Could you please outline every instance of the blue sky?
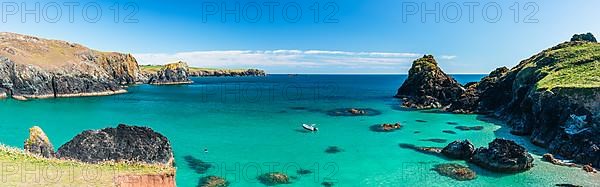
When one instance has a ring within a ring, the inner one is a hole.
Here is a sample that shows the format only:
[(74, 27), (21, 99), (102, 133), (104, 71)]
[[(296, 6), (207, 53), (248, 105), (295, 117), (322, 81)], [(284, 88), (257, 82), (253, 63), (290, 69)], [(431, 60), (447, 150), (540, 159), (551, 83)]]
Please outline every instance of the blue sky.
[[(470, 9), (464, 4), (474, 1), (443, 1), (357, 0), (335, 1), (308, 0), (296, 1), (131, 1), (104, 1), (79, 1), (79, 6), (74, 6), (73, 22), (69, 22), (69, 8), (63, 4), (78, 1), (12, 1), (2, 4), (2, 20), (0, 31), (14, 32), (80, 43), (97, 50), (132, 53), (141, 64), (158, 64), (176, 60), (184, 60), (195, 66), (231, 68), (261, 68), (273, 73), (406, 73), (412, 61), (423, 54), (435, 54), (443, 69), (451, 73), (486, 73), (500, 66), (514, 66), (521, 60), (567, 39), (574, 33), (590, 32), (600, 36), (599, 10), (600, 1), (575, 0), (571, 1), (479, 1), (479, 6), (473, 6), (473, 16), (469, 15)], [(224, 8), (233, 9), (236, 2), (240, 4), (240, 21), (236, 23), (234, 15), (226, 15), (227, 21), (222, 21), (221, 14)], [(26, 14), (23, 21), (23, 9), (34, 9), (36, 2), (40, 4), (39, 12), (40, 22), (35, 22), (35, 15)], [(95, 18), (95, 8), (97, 4), (103, 15), (94, 23), (84, 20), (83, 7), (87, 7), (87, 18)], [(435, 14), (426, 14), (423, 22), (422, 7), (435, 10), (436, 2), (440, 6), (436, 11), (441, 21), (435, 22)], [(274, 6), (273, 22), (269, 20), (267, 3), (279, 2), (279, 6)], [(57, 2), (61, 9), (61, 18), (52, 21), (58, 11), (51, 2)], [(260, 5), (261, 20), (252, 21), (257, 11), (253, 5)], [(123, 21), (134, 9), (138, 9), (128, 24)], [(292, 19), (297, 13), (295, 6), (302, 10), (302, 16), (296, 20)], [(119, 19), (116, 23), (114, 7), (119, 7)], [(315, 22), (315, 6), (319, 9), (319, 19)], [(494, 20), (497, 8), (502, 11), (502, 15)], [(11, 5), (17, 5), (19, 11), (13, 11)], [(462, 13), (460, 19), (454, 19), (458, 12)], [(326, 15), (334, 15), (325, 22)], [(421, 10), (410, 9), (416, 6)], [(529, 16), (528, 23), (523, 21)]]

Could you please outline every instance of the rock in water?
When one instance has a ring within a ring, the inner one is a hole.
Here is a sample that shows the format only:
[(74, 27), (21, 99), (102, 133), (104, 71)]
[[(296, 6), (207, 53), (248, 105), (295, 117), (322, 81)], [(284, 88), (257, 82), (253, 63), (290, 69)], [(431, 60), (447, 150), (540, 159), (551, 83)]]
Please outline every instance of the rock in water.
[(518, 172), (525, 171), (533, 167), (533, 157), (528, 153), (526, 149), (515, 142), (510, 140), (500, 139), (496, 139), (490, 143), (488, 148), (478, 148), (470, 161), (481, 167), (492, 171), (501, 172)]
[(475, 147), (474, 146), (469, 140), (466, 140), (462, 141), (458, 140), (451, 143), (443, 149), (442, 149), (441, 153), (450, 158), (457, 159), (465, 160), (469, 160), (473, 155), (475, 151)]
[(428, 108), (440, 108), (449, 104), (453, 100), (459, 97), (464, 92), (464, 88), (454, 79), (446, 74), (439, 68), (437, 63), (432, 55), (425, 55), (424, 57), (414, 61), (409, 73), (408, 77), (401, 87), (399, 89), (395, 97), (400, 98), (404, 100), (403, 106), (411, 108), (427, 109)]
[(229, 182), (228, 182), (223, 178), (216, 176), (208, 176), (200, 179), (198, 186), (199, 187), (225, 187), (229, 186)]
[(459, 164), (451, 163), (449, 164), (441, 164), (435, 165), (435, 166), (432, 170), (436, 171), (439, 175), (445, 176), (461, 181), (472, 180), (476, 178), (476, 174), (474, 171), (467, 167)]
[(161, 85), (172, 84), (188, 84), (193, 82), (189, 78), (189, 67), (186, 62), (178, 61), (178, 62), (167, 64), (163, 66), (160, 70), (154, 73), (150, 72), (148, 76), (148, 83), (151, 84)]
[(171, 165), (173, 161), (173, 154), (171, 145), (168, 139), (164, 136), (146, 127), (130, 126), (121, 124), (116, 128), (107, 128), (100, 130), (89, 130), (81, 133), (59, 148), (57, 153), (57, 157), (78, 160), (89, 163), (97, 163), (107, 161), (114, 161), (118, 162), (123, 161), (139, 162), (153, 164), (164, 164)]
[(287, 184), (291, 183), (289, 176), (287, 174), (279, 172), (274, 172), (270, 173), (266, 173), (257, 177), (258, 180), (265, 185), (269, 186), (273, 186), (281, 184)]
[(51, 158), (55, 156), (54, 151), (53, 145), (51, 143), (49, 139), (40, 127), (36, 126), (35, 126), (29, 129), (29, 137), (24, 143), (24, 150), (28, 152), (48, 158)]

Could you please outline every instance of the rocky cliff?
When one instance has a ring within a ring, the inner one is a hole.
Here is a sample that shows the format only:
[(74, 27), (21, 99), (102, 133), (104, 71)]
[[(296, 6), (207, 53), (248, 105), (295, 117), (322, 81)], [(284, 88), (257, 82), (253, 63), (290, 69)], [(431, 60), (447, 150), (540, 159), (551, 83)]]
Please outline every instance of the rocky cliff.
[(533, 143), (546, 148), (552, 153), (556, 154), (565, 159), (573, 160), (578, 163), (585, 164), (590, 164), (600, 168), (600, 45), (595, 38), (589, 34), (575, 36), (569, 41), (543, 51), (521, 62), (515, 67), (509, 70), (502, 68), (498, 69), (477, 83), (470, 84), (466, 92), (456, 99), (446, 108), (450, 111), (460, 113), (468, 113), (491, 114), (501, 119), (506, 120), (508, 125), (512, 127), (512, 133), (519, 135), (530, 135)]
[(178, 61), (178, 62), (167, 64), (163, 66), (158, 67), (146, 68), (142, 67), (142, 71), (146, 74), (149, 84), (161, 85), (170, 84), (188, 84), (193, 82), (189, 79), (190, 73), (189, 67), (186, 62)]
[(440, 108), (449, 104), (453, 100), (454, 100), (464, 93), (464, 88), (454, 79), (443, 72), (438, 66), (436, 61), (432, 55), (425, 55), (425, 56), (414, 61), (410, 70), (407, 79), (399, 89), (395, 97), (403, 99), (403, 105), (406, 107), (423, 109), (432, 108)]
[(50, 40), (29, 36), (11, 33), (0, 33), (0, 92), (5, 92), (15, 97), (40, 98), (81, 96), (105, 95), (126, 92), (121, 86), (134, 83), (138, 80), (141, 74), (136, 61), (131, 55), (118, 53), (96, 51), (77, 44), (54, 40)]

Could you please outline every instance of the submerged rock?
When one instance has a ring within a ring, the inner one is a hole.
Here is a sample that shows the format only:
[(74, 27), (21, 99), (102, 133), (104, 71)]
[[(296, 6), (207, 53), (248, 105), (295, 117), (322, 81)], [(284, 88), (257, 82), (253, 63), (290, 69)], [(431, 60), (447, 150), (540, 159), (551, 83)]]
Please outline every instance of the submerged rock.
[(325, 113), (330, 116), (376, 116), (381, 114), (381, 112), (377, 110), (368, 108), (340, 108), (338, 109), (330, 110)]
[(198, 187), (225, 187), (229, 186), (229, 182), (224, 179), (224, 178), (216, 176), (205, 176), (207, 177), (202, 177), (199, 182)]
[(466, 126), (456, 126), (455, 128), (459, 130), (466, 131), (477, 130), (475, 131), (482, 130), (485, 128), (482, 126), (474, 126), (470, 127)]
[(108, 161), (114, 161), (118, 162), (123, 161), (148, 163), (153, 164), (164, 164), (171, 165), (173, 162), (173, 153), (171, 145), (168, 139), (161, 134), (156, 132), (149, 128), (145, 127), (130, 126), (121, 124), (116, 128), (107, 128), (99, 130), (91, 130), (85, 131), (77, 135), (70, 141), (60, 147), (57, 153), (57, 157), (62, 158), (78, 160), (89, 163), (96, 163)]
[(425, 55), (425, 56), (414, 61), (406, 80), (399, 89), (395, 97), (403, 99), (403, 107), (424, 109), (435, 108), (440, 108), (449, 104), (453, 100), (459, 97), (464, 92), (464, 88), (454, 79), (443, 72), (438, 66), (436, 61), (432, 55)]
[(474, 146), (469, 140), (466, 140), (462, 141), (458, 140), (451, 143), (444, 148), (441, 152), (444, 155), (450, 158), (456, 159), (469, 160), (473, 155), (475, 151), (475, 147)]
[(299, 169), (298, 171), (297, 169), (297, 174), (302, 175), (307, 175), (313, 173), (311, 170), (305, 169)]
[(389, 124), (385, 123), (387, 124), (375, 125), (371, 126), (370, 129), (371, 131), (376, 132), (393, 132), (399, 130), (403, 127), (400, 123), (390, 124)]
[(336, 146), (332, 146), (328, 147), (325, 151), (327, 153), (331, 154), (335, 154), (343, 151), (344, 150)]
[(445, 143), (448, 141), (445, 139), (436, 138), (432, 138), (430, 139), (422, 139), (419, 141), (426, 141), (438, 143)]
[(40, 127), (36, 126), (35, 126), (29, 129), (29, 137), (24, 143), (24, 150), (27, 152), (34, 154), (39, 155), (46, 158), (51, 158), (55, 156), (53, 145), (51, 143), (49, 139)]
[(283, 184), (290, 184), (291, 182), (290, 178), (287, 174), (280, 172), (273, 172), (271, 173), (266, 173), (259, 176), (256, 178), (263, 184), (269, 186), (273, 186)]
[(453, 163), (448, 163), (450, 164), (441, 164), (435, 165), (433, 169), (432, 170), (436, 171), (438, 174), (452, 178), (456, 180), (463, 181), (472, 180), (476, 178), (476, 174), (474, 171), (467, 167), (462, 165)]
[(525, 171), (533, 167), (533, 157), (528, 153), (526, 149), (515, 142), (510, 140), (500, 139), (496, 139), (491, 142), (487, 148), (482, 147), (475, 150), (473, 157), (471, 158), (471, 162), (481, 167), (492, 171), (501, 172), (518, 172)]
[(188, 167), (194, 170), (196, 173), (201, 174), (205, 174), (212, 166), (211, 164), (198, 159), (190, 155), (186, 156), (185, 155), (184, 159), (187, 163)]

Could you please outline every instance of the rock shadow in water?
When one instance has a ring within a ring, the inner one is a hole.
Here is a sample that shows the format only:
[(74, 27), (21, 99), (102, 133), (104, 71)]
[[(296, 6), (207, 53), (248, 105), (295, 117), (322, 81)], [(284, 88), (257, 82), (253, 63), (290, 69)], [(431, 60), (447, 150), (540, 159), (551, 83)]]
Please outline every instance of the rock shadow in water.
[(208, 171), (207, 170), (211, 168), (213, 166), (209, 163), (207, 163), (190, 155), (188, 155), (184, 157), (184, 159), (186, 162), (189, 168), (193, 169), (196, 173), (200, 174), (204, 174)]
[(454, 131), (450, 130), (445, 130), (441, 132), (444, 132), (442, 133), (453, 134), (458, 134)]
[(446, 139), (434, 138), (430, 139), (422, 139), (419, 141), (427, 141), (437, 143), (446, 143), (447, 141)]
[(471, 131), (471, 130), (475, 131), (479, 131), (484, 129), (484, 127), (482, 126), (474, 126), (470, 127), (466, 126), (457, 126), (454, 128), (464, 131)]
[(331, 146), (329, 147), (324, 151), (329, 154), (334, 154), (338, 153), (343, 152), (343, 149), (340, 148), (336, 146)]
[[(326, 114), (330, 116), (344, 116), (348, 117), (363, 116), (376, 116), (381, 115), (382, 112), (374, 109), (368, 108), (337, 108), (339, 109), (335, 109), (327, 111), (326, 110)], [(357, 114), (351, 112), (353, 109), (357, 111), (362, 111), (365, 113)]]

